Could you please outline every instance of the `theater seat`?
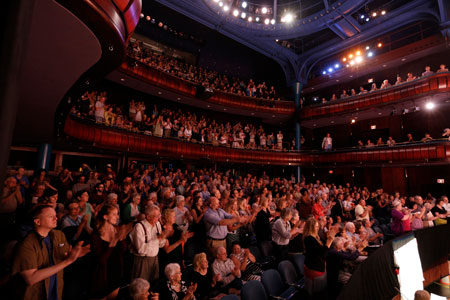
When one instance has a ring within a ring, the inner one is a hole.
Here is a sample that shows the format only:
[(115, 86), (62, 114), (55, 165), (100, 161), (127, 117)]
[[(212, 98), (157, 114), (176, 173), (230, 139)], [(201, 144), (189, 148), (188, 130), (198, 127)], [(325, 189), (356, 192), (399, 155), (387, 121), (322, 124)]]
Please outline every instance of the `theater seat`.
[(261, 280), (266, 292), (269, 296), (274, 298), (279, 297), (285, 299), (291, 299), (297, 294), (297, 290), (293, 287), (289, 287), (286, 289), (284, 284), (278, 271), (274, 269), (271, 269), (263, 272)]
[(263, 284), (259, 281), (252, 280), (243, 285), (243, 286), (241, 290), (241, 296), (242, 300), (266, 300), (268, 299)]

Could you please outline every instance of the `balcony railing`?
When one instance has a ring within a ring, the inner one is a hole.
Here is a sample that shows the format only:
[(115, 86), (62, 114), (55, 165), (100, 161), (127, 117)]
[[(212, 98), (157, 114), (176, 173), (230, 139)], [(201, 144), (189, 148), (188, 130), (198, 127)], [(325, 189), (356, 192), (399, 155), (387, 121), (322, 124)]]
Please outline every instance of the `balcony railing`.
[(356, 96), (316, 105), (303, 108), (299, 113), (300, 119), (320, 118), (334, 115), (335, 114), (342, 114), (370, 108), (390, 103), (399, 102), (406, 99), (423, 96), (430, 94), (450, 91), (450, 71), (443, 73), (439, 73), (396, 85), (383, 89)]
[[(196, 84), (164, 72), (141, 62), (131, 57), (127, 57), (121, 66), (120, 71), (129, 75), (140, 79), (149, 84), (157, 86), (161, 88), (175, 92), (188, 97), (195, 97), (196, 93)], [(294, 103), (289, 101), (267, 100), (268, 99), (250, 97), (214, 90), (214, 95), (203, 101), (210, 103), (252, 111), (257, 111), (278, 114), (292, 114), (295, 110)]]
[(382, 164), (427, 163), (449, 161), (450, 157), (450, 141), (444, 141), (407, 144), (391, 147), (382, 147), (329, 152), (288, 152), (239, 149), (188, 142), (152, 136), (93, 123), (71, 116), (66, 119), (64, 130), (66, 135), (99, 148), (169, 158), (195, 160), (206, 159), (212, 161), (255, 164), (264, 165), (305, 166), (364, 164)]

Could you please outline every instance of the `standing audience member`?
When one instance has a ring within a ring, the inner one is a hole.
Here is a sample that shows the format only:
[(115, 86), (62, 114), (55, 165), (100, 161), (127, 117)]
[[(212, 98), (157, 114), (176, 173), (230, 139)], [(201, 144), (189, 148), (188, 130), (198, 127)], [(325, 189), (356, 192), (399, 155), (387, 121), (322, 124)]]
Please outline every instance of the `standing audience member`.
[(153, 281), (159, 278), (159, 265), (158, 256), (159, 248), (163, 248), (166, 242), (165, 232), (163, 232), (159, 219), (161, 215), (159, 207), (152, 205), (145, 209), (145, 219), (135, 224), (133, 229), (130, 234), (131, 249), (133, 254), (133, 263), (131, 273), (131, 278), (142, 278), (149, 281)]
[(55, 230), (57, 223), (56, 212), (50, 205), (37, 205), (31, 212), (34, 228), (17, 247), (12, 266), (12, 276), (18, 276), (23, 280), (18, 280), (15, 290), (17, 299), (29, 299), (33, 300), (48, 299), (62, 299), (63, 285), (63, 270), (90, 251), (90, 246), (83, 247), (82, 242), (78, 243), (75, 247), (71, 248), (64, 235), (61, 231)]
[(332, 139), (330, 135), (330, 133), (327, 133), (325, 137), (323, 138), (322, 145), (322, 150), (327, 151), (331, 151), (332, 149)]

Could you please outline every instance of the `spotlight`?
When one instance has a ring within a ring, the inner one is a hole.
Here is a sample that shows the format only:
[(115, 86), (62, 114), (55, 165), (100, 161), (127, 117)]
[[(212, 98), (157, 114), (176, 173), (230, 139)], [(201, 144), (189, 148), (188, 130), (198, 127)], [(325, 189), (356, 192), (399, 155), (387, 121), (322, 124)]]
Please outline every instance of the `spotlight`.
[(346, 64), (347, 69), (349, 66), (349, 64)]
[(150, 16), (146, 16), (146, 20), (149, 21), (151, 20), (151, 17)]
[(261, 11), (263, 13), (261, 14), (266, 14), (267, 12), (267, 8), (265, 7), (263, 7)]
[(294, 17), (291, 13), (287, 13), (281, 20), (283, 22), (287, 23), (291, 23), (293, 21)]
[(239, 11), (235, 9), (233, 12), (233, 14), (236, 18), (239, 14)]
[(357, 56), (360, 56), (361, 55), (361, 51), (358, 50), (356, 53)]
[(367, 22), (371, 21), (370, 20), (370, 18), (368, 17), (364, 20)]
[(380, 48), (384, 45), (380, 42), (380, 43), (377, 44), (377, 47)]
[(333, 70), (333, 68), (328, 68), (328, 72), (331, 73)]
[(241, 13), (241, 18), (244, 19), (246, 18), (246, 13), (244, 12)]
[(216, 1), (216, 3), (220, 1), (218, 0), (214, 0), (215, 3)]
[(140, 18), (144, 18), (144, 14), (142, 12), (140, 15)]
[(247, 2), (243, 1), (245, 2), (242, 2), (241, 6), (243, 7), (241, 8), (246, 8), (247, 6)]
[(381, 15), (385, 15), (386, 13), (387, 12), (383, 10), (381, 13)]
[(253, 19), (250, 15), (250, 17), (248, 17), (248, 21), (251, 22), (253, 21)]
[(227, 12), (229, 9), (229, 8), (226, 4), (223, 8), (223, 10)]
[(255, 19), (256, 22), (259, 22), (260, 20), (259, 16), (258, 18), (257, 16)]
[(163, 25), (162, 21), (161, 23), (160, 21), (158, 24), (159, 27), (162, 27)]
[(270, 22), (270, 21), (267, 17), (264, 22), (267, 26)]
[(322, 74), (325, 75), (328, 73), (325, 71), (323, 71)]
[(376, 17), (377, 15), (377, 13), (375, 11), (373, 14), (372, 12), (372, 17)]
[(334, 67), (336, 69), (340, 67), (340, 65), (339, 64), (335, 64)]
[(277, 39), (274, 41), (279, 42), (279, 40)]
[(365, 18), (365, 15), (361, 15), (360, 18), (363, 19)]
[(349, 54), (348, 58), (350, 59), (353, 58), (353, 54)]
[(273, 25), (275, 24), (275, 19), (273, 19), (269, 22)]
[(373, 52), (368, 52), (367, 56), (370, 57), (374, 56), (373, 55)]
[(431, 110), (434, 109), (435, 105), (433, 102), (427, 102), (425, 106), (425, 107), (427, 110)]
[(355, 63), (354, 59), (353, 61), (352, 59), (350, 62), (350, 66), (351, 64), (353, 66)]
[(351, 124), (353, 124), (357, 121), (354, 119), (353, 119), (351, 120)]
[(348, 61), (347, 60), (347, 58), (345, 57), (341, 60), (344, 62)]
[(363, 60), (364, 59), (360, 56), (358, 56), (357, 58), (356, 56), (355, 62), (357, 63), (361, 63)]
[(222, 7), (223, 7), (223, 2), (219, 2), (219, 6)]
[(368, 46), (366, 46), (365, 49), (368, 50), (371, 48)]

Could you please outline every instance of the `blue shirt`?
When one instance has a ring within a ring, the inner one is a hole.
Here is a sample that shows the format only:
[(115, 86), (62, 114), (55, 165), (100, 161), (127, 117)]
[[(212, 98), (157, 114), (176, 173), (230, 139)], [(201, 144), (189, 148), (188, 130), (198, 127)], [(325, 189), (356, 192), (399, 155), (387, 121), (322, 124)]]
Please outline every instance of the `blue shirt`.
[(219, 225), (219, 222), (224, 219), (230, 219), (234, 217), (230, 214), (226, 213), (223, 209), (219, 209), (215, 210), (210, 208), (205, 212), (204, 219), (206, 230), (207, 236), (214, 239), (225, 239), (228, 233), (228, 229), (226, 225)]
[[(48, 294), (48, 300), (58, 300), (57, 281), (57, 275), (55, 274), (51, 276), (50, 277), (49, 287)], [(52, 243), (49, 235), (48, 234), (46, 238), (44, 238), (44, 242), (48, 251), (49, 259), (49, 266), (53, 266), (54, 265), (52, 251)]]

